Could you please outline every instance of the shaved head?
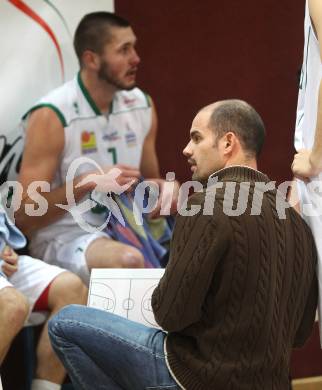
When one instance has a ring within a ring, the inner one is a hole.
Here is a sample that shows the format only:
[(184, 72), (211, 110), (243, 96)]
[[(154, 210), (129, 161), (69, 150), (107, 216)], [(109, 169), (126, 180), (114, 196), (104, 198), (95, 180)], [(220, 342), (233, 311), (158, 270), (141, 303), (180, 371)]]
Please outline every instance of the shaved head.
[(228, 132), (233, 132), (239, 139), (244, 150), (249, 156), (254, 157), (260, 154), (265, 138), (265, 128), (262, 119), (253, 107), (244, 101), (236, 99), (230, 99), (216, 102), (206, 106), (198, 112), (209, 111), (210, 113), (208, 126), (214, 131), (216, 139), (218, 139)]

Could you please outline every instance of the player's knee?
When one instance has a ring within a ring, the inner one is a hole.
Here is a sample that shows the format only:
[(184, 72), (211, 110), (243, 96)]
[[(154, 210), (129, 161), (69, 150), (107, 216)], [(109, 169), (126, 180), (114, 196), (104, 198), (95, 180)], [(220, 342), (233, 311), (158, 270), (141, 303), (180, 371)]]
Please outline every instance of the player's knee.
[(18, 329), (22, 327), (29, 313), (29, 305), (25, 297), (18, 291), (11, 287), (7, 287), (0, 292), (0, 308), (2, 315), (2, 320), (6, 321), (10, 327), (14, 327)]
[(57, 277), (53, 282), (50, 289), (49, 298), (51, 306), (54, 307), (60, 306), (61, 307), (71, 304), (85, 304), (87, 297), (87, 288), (82, 281), (77, 275), (70, 272), (64, 272)]
[(144, 258), (141, 252), (135, 248), (128, 248), (124, 249), (121, 255), (121, 263), (123, 268), (143, 268), (144, 266)]

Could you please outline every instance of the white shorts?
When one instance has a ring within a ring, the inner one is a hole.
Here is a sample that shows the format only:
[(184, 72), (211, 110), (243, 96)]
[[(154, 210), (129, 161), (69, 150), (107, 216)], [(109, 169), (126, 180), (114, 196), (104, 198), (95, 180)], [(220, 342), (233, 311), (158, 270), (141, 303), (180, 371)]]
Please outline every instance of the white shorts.
[[(56, 266), (49, 265), (42, 261), (28, 256), (19, 256), (18, 265), (18, 270), (11, 277), (7, 279), (0, 274), (0, 289), (7, 287), (13, 287), (20, 292), (27, 298), (30, 308), (30, 312), (32, 311), (35, 304), (48, 285), (60, 274), (67, 271)], [(0, 264), (0, 269), (3, 262), (1, 259)]]
[(54, 239), (45, 246), (47, 247), (37, 248), (30, 248), (33, 256), (39, 257), (49, 264), (53, 264), (66, 269), (78, 275), (86, 285), (89, 285), (90, 275), (85, 256), (86, 250), (93, 241), (99, 238), (110, 238), (105, 232), (98, 232), (96, 233), (89, 233), (83, 234), (73, 240), (61, 242), (63, 241), (60, 239)]

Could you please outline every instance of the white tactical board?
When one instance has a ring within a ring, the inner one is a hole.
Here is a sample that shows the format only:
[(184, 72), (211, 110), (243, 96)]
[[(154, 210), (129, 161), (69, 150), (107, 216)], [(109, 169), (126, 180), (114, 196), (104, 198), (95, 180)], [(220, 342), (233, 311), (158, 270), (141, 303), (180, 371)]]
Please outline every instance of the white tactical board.
[(152, 309), (151, 300), (152, 294), (164, 272), (164, 269), (93, 269), (91, 273), (88, 300), (87, 306), (104, 310), (121, 316), (133, 321), (138, 322), (150, 327), (159, 327), (156, 323)]

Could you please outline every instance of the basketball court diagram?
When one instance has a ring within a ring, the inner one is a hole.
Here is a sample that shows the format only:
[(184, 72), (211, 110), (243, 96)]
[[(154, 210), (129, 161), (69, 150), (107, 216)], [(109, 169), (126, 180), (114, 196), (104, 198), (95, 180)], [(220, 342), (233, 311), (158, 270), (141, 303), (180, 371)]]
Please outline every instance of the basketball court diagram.
[(94, 269), (92, 271), (89, 289), (88, 306), (104, 310), (121, 316), (133, 321), (141, 323), (147, 326), (159, 328), (154, 318), (151, 302), (152, 294), (164, 272), (164, 269)]

